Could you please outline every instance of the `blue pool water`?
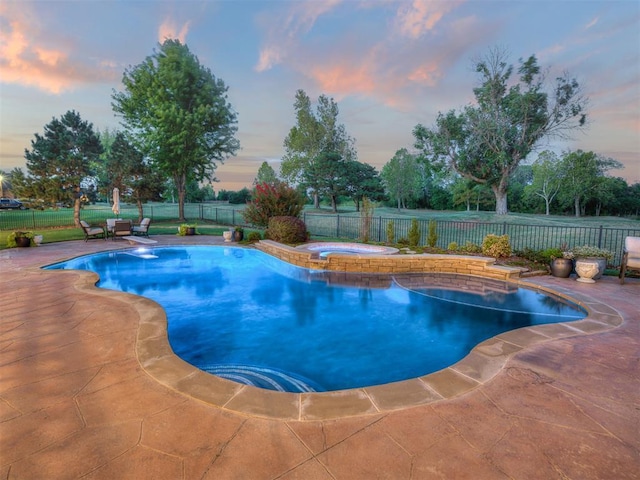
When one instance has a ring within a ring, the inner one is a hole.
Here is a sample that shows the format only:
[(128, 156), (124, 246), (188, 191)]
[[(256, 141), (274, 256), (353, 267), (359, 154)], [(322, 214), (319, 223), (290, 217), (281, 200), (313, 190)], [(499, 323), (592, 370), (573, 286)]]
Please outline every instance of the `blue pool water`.
[(475, 345), (502, 332), (525, 326), (584, 318), (586, 312), (571, 303), (531, 290), (515, 287), (505, 282), (452, 275), (369, 275), (314, 271), (293, 266), (258, 251), (233, 247), (165, 247), (150, 249), (132, 249), (80, 257), (47, 268), (91, 270), (100, 275), (99, 286), (145, 296), (161, 304), (167, 312), (170, 344), (178, 356), (199, 368), (232, 380), (274, 390), (295, 391), (335, 390), (382, 384), (421, 376), (449, 366), (466, 356)]

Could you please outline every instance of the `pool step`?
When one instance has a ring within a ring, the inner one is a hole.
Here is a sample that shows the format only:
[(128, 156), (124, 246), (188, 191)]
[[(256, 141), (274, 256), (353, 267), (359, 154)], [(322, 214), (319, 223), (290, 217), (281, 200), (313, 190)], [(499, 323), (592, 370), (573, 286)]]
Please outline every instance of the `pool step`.
[(256, 387), (283, 392), (298, 393), (318, 392), (326, 390), (314, 382), (299, 375), (282, 371), (277, 369), (248, 365), (209, 365), (198, 367), (203, 370), (214, 375), (239, 383)]

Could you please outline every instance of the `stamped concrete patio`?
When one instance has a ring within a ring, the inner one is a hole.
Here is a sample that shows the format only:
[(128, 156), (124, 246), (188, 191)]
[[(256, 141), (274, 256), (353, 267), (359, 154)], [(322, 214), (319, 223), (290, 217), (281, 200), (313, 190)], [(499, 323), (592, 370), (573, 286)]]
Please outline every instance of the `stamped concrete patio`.
[[(622, 286), (616, 278), (605, 278), (592, 285), (550, 277), (536, 277), (527, 281), (574, 296), (592, 311), (581, 329), (558, 326), (559, 336), (511, 334), (511, 340), (524, 346), (486, 379), (478, 382), (472, 371), (462, 374), (474, 388), (424, 377), (430, 398), (424, 404), (406, 400), (403, 408), (381, 408), (374, 394), (369, 395), (377, 409), (337, 417), (330, 411), (323, 420), (256, 414), (279, 408), (279, 396), (251, 408), (208, 400), (227, 393), (187, 391), (170, 379), (174, 372), (170, 367), (159, 373), (140, 357), (139, 337), (159, 309), (145, 298), (93, 288), (94, 277), (86, 273), (40, 270), (40, 266), (81, 254), (129, 246), (124, 242), (96, 240), (43, 245), (37, 248), (0, 251), (0, 477), (10, 479), (480, 479), (640, 479), (640, 279), (630, 279)], [(222, 238), (158, 236), (159, 246), (180, 243), (222, 243)]]

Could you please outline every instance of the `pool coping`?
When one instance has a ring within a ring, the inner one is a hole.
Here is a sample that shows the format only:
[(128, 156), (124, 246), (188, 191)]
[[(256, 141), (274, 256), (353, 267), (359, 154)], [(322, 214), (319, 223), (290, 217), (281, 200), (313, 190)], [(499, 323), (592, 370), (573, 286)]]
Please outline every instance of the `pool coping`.
[(139, 319), (136, 344), (136, 356), (143, 370), (159, 383), (175, 391), (219, 408), (248, 416), (268, 419), (306, 421), (327, 420), (366, 415), (374, 415), (437, 402), (465, 394), (490, 381), (503, 369), (510, 358), (529, 347), (558, 339), (604, 332), (622, 324), (623, 318), (610, 307), (585, 295), (560, 287), (551, 288), (538, 285), (522, 279), (508, 279), (509, 283), (558, 296), (574, 302), (586, 310), (588, 316), (578, 321), (531, 326), (503, 333), (476, 345), (468, 355), (450, 367), (421, 377), (383, 385), (337, 391), (313, 393), (291, 393), (277, 392), (240, 384), (205, 372), (179, 358), (172, 350), (168, 340), (166, 315), (164, 309), (154, 301), (147, 298), (119, 291), (101, 289), (96, 286), (98, 275), (92, 272), (56, 270), (56, 274), (68, 274), (79, 275), (74, 285), (78, 289), (124, 301), (137, 312)]

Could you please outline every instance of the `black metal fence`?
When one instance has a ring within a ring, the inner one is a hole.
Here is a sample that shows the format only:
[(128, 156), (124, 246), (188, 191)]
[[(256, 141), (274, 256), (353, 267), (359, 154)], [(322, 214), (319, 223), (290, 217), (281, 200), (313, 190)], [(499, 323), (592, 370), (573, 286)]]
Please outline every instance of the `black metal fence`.
[[(472, 221), (450, 221), (436, 220), (436, 229), (438, 238), (436, 246), (446, 248), (452, 241), (462, 246), (468, 242), (480, 245), (487, 234), (509, 235), (513, 250), (533, 249), (540, 250), (565, 244), (570, 247), (589, 245), (614, 251), (613, 265), (620, 265), (625, 236), (640, 236), (640, 228), (575, 227), (571, 226), (550, 226), (476, 222)], [(37, 229), (74, 226), (73, 211), (69, 209), (42, 211), (35, 210), (15, 211), (0, 211), (0, 230)], [(355, 240), (362, 238), (362, 218), (357, 215), (344, 215), (305, 213), (303, 219), (311, 235), (318, 237), (329, 237)], [(185, 204), (185, 216), (192, 221), (206, 221), (221, 225), (245, 225), (241, 210), (204, 203), (200, 204)], [(385, 242), (388, 222), (393, 223), (396, 240), (407, 237), (413, 219), (384, 217), (372, 217), (369, 229), (369, 241)], [(154, 222), (177, 220), (179, 207), (175, 204), (144, 205), (143, 217), (150, 217)], [(81, 218), (91, 223), (99, 223), (114, 216), (109, 207), (88, 207), (81, 210)], [(139, 215), (137, 207), (123, 206), (118, 217), (138, 221)], [(425, 244), (428, 232), (429, 219), (417, 220), (421, 235), (420, 244)]]
[[(549, 226), (502, 223), (491, 223), (467, 221), (448, 221), (436, 220), (437, 246), (446, 249), (453, 241), (461, 246), (469, 242), (480, 245), (487, 234), (508, 235), (513, 250), (521, 250), (528, 248), (534, 250), (541, 250), (566, 244), (569, 248), (584, 245), (596, 246), (614, 252), (613, 265), (620, 265), (625, 236), (640, 236), (640, 228), (575, 227), (571, 226)], [(353, 239), (362, 238), (362, 219), (358, 216), (349, 216), (314, 214), (304, 214), (304, 220), (308, 230), (313, 236), (320, 236)], [(396, 240), (407, 237), (411, 227), (412, 219), (373, 217), (369, 229), (369, 240), (376, 242), (386, 242), (387, 224), (392, 221)], [(417, 220), (420, 233), (420, 245), (425, 244), (428, 233), (429, 220)]]

